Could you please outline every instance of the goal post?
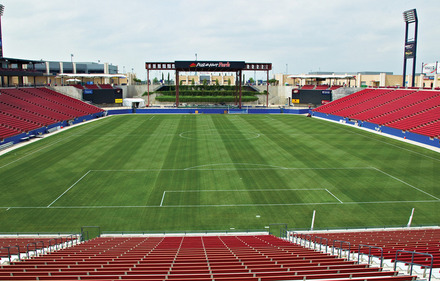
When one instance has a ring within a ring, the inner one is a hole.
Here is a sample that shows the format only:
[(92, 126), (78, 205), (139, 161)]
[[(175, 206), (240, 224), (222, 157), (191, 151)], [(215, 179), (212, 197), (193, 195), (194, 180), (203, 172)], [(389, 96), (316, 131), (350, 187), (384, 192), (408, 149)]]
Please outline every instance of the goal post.
[(101, 230), (100, 226), (82, 226), (81, 229), (81, 241), (85, 241), (98, 237), (100, 237), (101, 233)]

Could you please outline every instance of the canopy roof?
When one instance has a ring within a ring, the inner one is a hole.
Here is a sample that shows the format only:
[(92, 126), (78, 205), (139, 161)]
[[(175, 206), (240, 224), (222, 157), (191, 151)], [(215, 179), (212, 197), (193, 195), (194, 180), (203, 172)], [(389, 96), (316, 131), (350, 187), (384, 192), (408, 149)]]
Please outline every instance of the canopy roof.
[(354, 75), (350, 75), (346, 74), (344, 75), (326, 74), (302, 74), (298, 75), (289, 75), (288, 78), (310, 79), (352, 79), (357, 77)]
[(63, 73), (62, 74), (58, 74), (57, 77), (62, 78), (127, 78), (127, 76), (123, 74), (106, 74), (98, 73), (86, 74), (82, 73), (82, 74)]

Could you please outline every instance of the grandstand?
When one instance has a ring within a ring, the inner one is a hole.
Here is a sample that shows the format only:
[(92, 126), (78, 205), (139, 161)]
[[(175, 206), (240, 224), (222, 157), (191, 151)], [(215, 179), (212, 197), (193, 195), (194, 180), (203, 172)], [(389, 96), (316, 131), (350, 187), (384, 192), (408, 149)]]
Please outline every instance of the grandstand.
[[(313, 110), (314, 113), (318, 113), (317, 117), (324, 117), (330, 115), (348, 119), (346, 120), (365, 122), (396, 129), (406, 132), (410, 132), (426, 136), (432, 138), (438, 138), (440, 135), (440, 91), (433, 91), (413, 89), (378, 88), (367, 88), (356, 93), (337, 100), (333, 102), (319, 107)], [(318, 115), (322, 113), (326, 115)]]
[(355, 262), (311, 250), (270, 235), (245, 235), (221, 236), (170, 236), (148, 237), (105, 237), (97, 238), (75, 246), (52, 252), (20, 262), (13, 262), (0, 268), (0, 279), (5, 280), (120, 280), (196, 280), (203, 281), (226, 280), (248, 281), (293, 280), (414, 280), (416, 276), (399, 274), (398, 272)]
[(104, 110), (46, 88), (5, 88), (0, 90), (0, 140), (22, 134), (29, 134), (30, 132), (39, 133), (44, 132), (47, 127), (69, 121), (73, 122), (80, 117), (103, 113)]
[[(350, 243), (352, 250), (357, 250), (360, 245), (366, 245), (378, 247), (372, 251), (375, 255), (380, 256), (379, 248), (383, 250), (383, 258), (391, 260), (395, 258), (397, 250), (411, 251), (432, 254), (434, 259), (433, 266), (440, 269), (440, 229), (436, 228), (423, 228), (421, 229), (399, 229), (387, 230), (365, 231), (351, 231), (339, 232), (335, 231), (329, 232), (315, 232), (311, 234), (312, 238), (317, 237), (326, 239), (327, 245), (333, 245), (335, 241), (342, 241)], [(414, 261), (427, 266), (430, 266), (431, 259), (419, 255)], [(409, 262), (408, 255), (402, 258)], [(368, 249), (363, 248), (362, 252), (366, 253)], [(347, 249), (348, 245), (343, 246)]]
[[(68, 64), (54, 62), (28, 69), (23, 63), (40, 64), (44, 61), (15, 60), (19, 68), (1, 68), (3, 86), (14, 86), (33, 85), (63, 84), (67, 82), (83, 82), (68, 89), (83, 95), (75, 99), (48, 88), (0, 88), (0, 149), (58, 129), (107, 115), (117, 115), (66, 131), (5, 155), (0, 160), (0, 216), (2, 223), (0, 238), (0, 280), (80, 280), (109, 281), (122, 280), (227, 281), (325, 280), (338, 281), (402, 281), (419, 279), (412, 267), (434, 267), (435, 279), (440, 276), (440, 232), (438, 228), (356, 231), (296, 231), (309, 223), (309, 214), (318, 210), (320, 228), (367, 227), (373, 225), (400, 225), (409, 207), (419, 210), (418, 224), (438, 223), (439, 192), (437, 185), (440, 159), (435, 153), (404, 143), (400, 146), (364, 132), (300, 115), (305, 113), (370, 129), (417, 138), (427, 137), (439, 146), (440, 130), (440, 92), (415, 88), (368, 88), (332, 102), (332, 91), (350, 83), (354, 76), (297, 76), (301, 81), (315, 84), (293, 89), (291, 98), (304, 105), (313, 104), (327, 103), (313, 110), (284, 108), (288, 88), (278, 90), (280, 103), (269, 105), (269, 64), (246, 64), (245, 71), (267, 71), (265, 106), (241, 108), (241, 101), (259, 100), (251, 94), (242, 98), (242, 69), (238, 68), (236, 82), (233, 75), (210, 76), (210, 83), (238, 85), (229, 89), (230, 104), (237, 103), (239, 89), (239, 109), (233, 108), (155, 108), (103, 109), (90, 104), (122, 104), (122, 89), (113, 87), (112, 75), (100, 74), (101, 84), (88, 73), (75, 73), (85, 67), (72, 61)], [(182, 87), (181, 101), (222, 101), (227, 91), (208, 92), (203, 85), (203, 99)], [(175, 89), (172, 94), (154, 97), (156, 101), (167, 99), (179, 107), (179, 68), (177, 68)], [(190, 64), (183, 72), (211, 71)], [(274, 236), (273, 225), (282, 226), (279, 237)], [(152, 68), (170, 71), (166, 63)], [(124, 92), (142, 94), (144, 87)], [(95, 237), (85, 229), (100, 229)], [(192, 83), (187, 75), (181, 85)], [(287, 229), (287, 223), (293, 224), (296, 229)], [(150, 81), (147, 77), (148, 100)], [(341, 85), (332, 85), (333, 78)], [(401, 260), (405, 265), (396, 268)], [(107, 232), (100, 233), (101, 225)], [(424, 271), (421, 278), (428, 279)]]

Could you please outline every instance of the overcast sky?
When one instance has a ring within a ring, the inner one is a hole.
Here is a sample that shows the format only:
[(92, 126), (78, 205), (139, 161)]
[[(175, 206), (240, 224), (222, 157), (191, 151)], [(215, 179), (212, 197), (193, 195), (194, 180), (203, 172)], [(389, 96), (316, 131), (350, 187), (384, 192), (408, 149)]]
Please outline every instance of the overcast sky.
[(133, 70), (141, 80), (146, 78), (145, 61), (195, 60), (196, 52), (199, 60), (239, 60), (249, 62), (272, 62), (274, 73), (298, 74), (313, 71), (355, 72), (362, 71), (389, 71), (401, 75), (403, 63), (404, 27), (402, 11), (416, 8), (419, 19), (419, 41), (417, 53), (417, 72), (420, 72), (422, 62), (434, 62), (440, 59), (440, 0), (230, 0), (214, 1), (202, 0), (127, 0), (123, 1), (109, 0), (0, 0), (5, 7), (2, 23), (4, 56), (17, 58), (70, 61), (72, 53), (76, 62), (93, 61), (108, 62), (119, 66), (120, 72)]

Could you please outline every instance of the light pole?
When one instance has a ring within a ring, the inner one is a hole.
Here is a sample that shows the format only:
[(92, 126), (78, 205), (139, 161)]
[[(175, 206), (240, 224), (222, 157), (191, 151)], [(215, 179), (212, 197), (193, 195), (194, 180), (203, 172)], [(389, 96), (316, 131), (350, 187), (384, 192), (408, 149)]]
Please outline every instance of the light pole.
[[(405, 25), (405, 39), (404, 56), (403, 75), (403, 79), (402, 86), (405, 87), (406, 81), (406, 67), (408, 59), (413, 59), (412, 84), (411, 85), (413, 88), (415, 85), (415, 80), (416, 58), (417, 43), (418, 25), (418, 19), (416, 9), (412, 9), (404, 12), (403, 14)], [(414, 22), (414, 37), (410, 39), (408, 37), (409, 29), (409, 25)]]
[(2, 40), (1, 23), (1, 17), (3, 16), (4, 10), (4, 5), (0, 4), (0, 57), (3, 57), (3, 53)]

